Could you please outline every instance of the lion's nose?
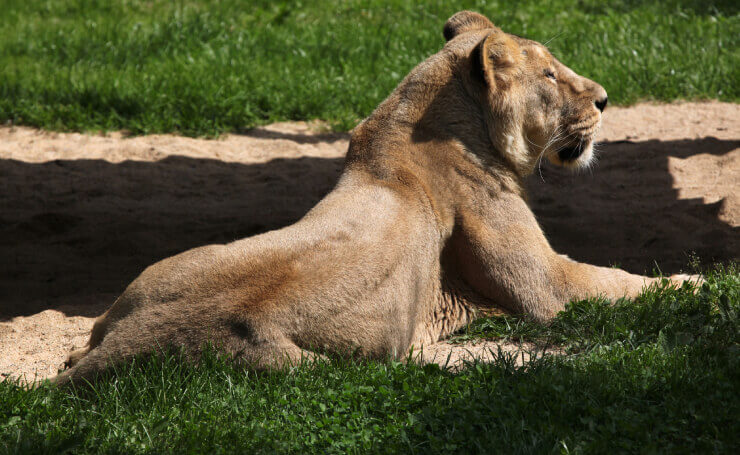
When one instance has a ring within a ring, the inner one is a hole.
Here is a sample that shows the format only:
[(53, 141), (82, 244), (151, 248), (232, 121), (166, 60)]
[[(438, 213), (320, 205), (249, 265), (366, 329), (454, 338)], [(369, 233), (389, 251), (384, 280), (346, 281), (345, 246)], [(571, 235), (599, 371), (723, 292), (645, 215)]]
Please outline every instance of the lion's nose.
[(607, 104), (607, 93), (605, 89), (600, 85), (594, 82), (591, 94), (593, 97), (595, 107), (601, 112), (603, 112)]
[(608, 98), (607, 96), (602, 97), (604, 98), (594, 101), (595, 105), (600, 112), (603, 112), (607, 104)]

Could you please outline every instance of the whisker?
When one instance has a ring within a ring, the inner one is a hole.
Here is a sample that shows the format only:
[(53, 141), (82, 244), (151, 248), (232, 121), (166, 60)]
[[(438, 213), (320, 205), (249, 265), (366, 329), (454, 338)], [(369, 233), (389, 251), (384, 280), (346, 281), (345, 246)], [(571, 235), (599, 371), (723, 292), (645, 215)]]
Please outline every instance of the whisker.
[(560, 32), (549, 39), (545, 42), (542, 44), (545, 46), (547, 46), (550, 42), (554, 40), (566, 32), (564, 31), (562, 31)]
[(545, 153), (550, 146), (556, 142), (560, 138), (561, 134), (561, 128), (563, 128), (559, 125), (553, 132), (543, 148), (537, 159), (537, 163), (538, 171), (540, 177), (543, 182), (545, 182), (541, 169), (541, 163)]

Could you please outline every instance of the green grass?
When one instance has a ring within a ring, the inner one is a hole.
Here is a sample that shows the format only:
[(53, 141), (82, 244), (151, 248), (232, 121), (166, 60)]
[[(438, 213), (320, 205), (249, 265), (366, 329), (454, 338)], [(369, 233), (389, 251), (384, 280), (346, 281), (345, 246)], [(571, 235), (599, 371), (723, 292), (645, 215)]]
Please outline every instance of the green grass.
[(622, 301), (611, 307), (595, 300), (573, 303), (549, 325), (499, 318), (478, 321), (463, 337), (511, 337), (559, 344), (569, 355), (545, 356), (520, 369), (504, 354), (491, 364), (473, 364), (456, 375), (433, 366), (423, 367), (392, 362), (356, 362), (336, 360), (305, 365), (289, 373), (279, 372), (255, 376), (210, 353), (198, 366), (179, 361), (177, 355), (141, 361), (97, 382), (91, 390), (65, 391), (46, 387), (27, 391), (7, 381), (0, 384), (0, 453), (274, 453), (636, 453), (737, 453), (740, 448), (740, 325), (740, 269), (734, 265), (707, 273), (707, 283), (696, 292), (690, 288), (654, 287), (634, 301)]
[(698, 1), (625, 1), (614, 7), (600, 0), (521, 1), (517, 2), (364, 0), (293, 2), (224, 0), (217, 2), (196, 1), (72, 0), (4, 0), (0, 17), (0, 121), (59, 130), (128, 130), (133, 133), (174, 132), (189, 135), (212, 135), (279, 120), (322, 119), (339, 129), (348, 129), (371, 112), (413, 66), (442, 47), (441, 25), (457, 9), (474, 9), (489, 16), (506, 31), (547, 43), (564, 64), (606, 86), (612, 103), (627, 104), (643, 99), (662, 100), (709, 98), (737, 101), (740, 95), (740, 18), (737, 0)]

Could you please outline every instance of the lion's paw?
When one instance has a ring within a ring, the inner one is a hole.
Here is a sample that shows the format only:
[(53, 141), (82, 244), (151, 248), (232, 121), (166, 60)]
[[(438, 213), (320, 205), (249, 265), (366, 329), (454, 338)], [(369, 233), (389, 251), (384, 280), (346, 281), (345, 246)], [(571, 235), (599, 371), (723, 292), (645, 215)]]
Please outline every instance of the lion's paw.
[(670, 281), (680, 286), (685, 282), (688, 282), (693, 285), (695, 289), (699, 289), (705, 282), (704, 278), (700, 275), (694, 274), (674, 274), (669, 277)]

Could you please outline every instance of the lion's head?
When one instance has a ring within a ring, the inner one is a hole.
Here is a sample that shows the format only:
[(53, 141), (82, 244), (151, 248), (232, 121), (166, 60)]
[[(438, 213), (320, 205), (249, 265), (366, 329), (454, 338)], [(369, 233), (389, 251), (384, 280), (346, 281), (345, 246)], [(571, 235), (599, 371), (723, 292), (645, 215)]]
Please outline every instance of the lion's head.
[(555, 164), (572, 167), (588, 166), (593, 157), (593, 140), (601, 122), (601, 115), (607, 103), (607, 93), (602, 86), (577, 74), (557, 60), (543, 44), (503, 32), (485, 17), (477, 13), (463, 11), (452, 16), (445, 25), (443, 33), (447, 41), (446, 50), (459, 57), (460, 64), (456, 71), (467, 72), (468, 83), (485, 92), (481, 98), (487, 98), (487, 121), (490, 138), (497, 150), (523, 169), (531, 170), (539, 157), (545, 157)]

